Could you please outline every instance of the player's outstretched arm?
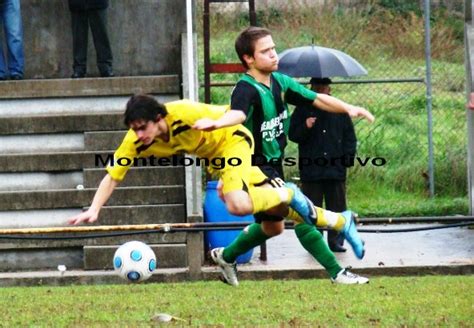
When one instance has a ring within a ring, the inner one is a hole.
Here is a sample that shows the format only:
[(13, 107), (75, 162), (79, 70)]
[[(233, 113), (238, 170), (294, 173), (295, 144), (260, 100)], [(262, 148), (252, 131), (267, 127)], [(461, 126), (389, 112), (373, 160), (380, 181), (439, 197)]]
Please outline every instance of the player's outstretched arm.
[(207, 118), (198, 119), (193, 126), (194, 129), (206, 131), (212, 131), (221, 128), (235, 125), (240, 124), (244, 122), (246, 118), (246, 116), (243, 111), (239, 110), (229, 110), (222, 116), (219, 119), (215, 120)]
[(375, 118), (369, 111), (361, 107), (356, 106), (346, 103), (339, 99), (325, 94), (319, 93), (317, 97), (313, 103), (314, 106), (329, 112), (340, 113), (345, 113), (353, 117), (363, 117), (370, 122), (374, 122)]
[(100, 211), (102, 207), (107, 201), (110, 197), (118, 184), (118, 181), (112, 179), (112, 178), (108, 173), (102, 180), (94, 196), (92, 203), (90, 207), (87, 211), (81, 213), (68, 219), (68, 223), (75, 225), (79, 224), (83, 222), (87, 223), (91, 223), (97, 220)]

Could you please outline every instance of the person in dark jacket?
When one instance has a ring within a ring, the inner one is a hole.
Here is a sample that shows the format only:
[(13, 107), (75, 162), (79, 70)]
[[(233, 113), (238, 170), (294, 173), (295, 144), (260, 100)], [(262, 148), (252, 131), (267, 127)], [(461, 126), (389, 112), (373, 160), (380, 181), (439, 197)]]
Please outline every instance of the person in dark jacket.
[[(335, 114), (324, 111), (311, 106), (297, 106), (290, 120), (289, 139), (298, 144), (299, 154), (299, 168), (303, 191), (315, 204), (321, 208), (324, 200), (326, 209), (337, 212), (346, 211), (346, 170), (355, 154), (357, 142), (351, 118), (346, 114)], [(319, 93), (332, 94), (330, 85), (332, 81), (328, 78), (311, 78), (311, 89)], [(328, 230), (328, 243), (331, 250), (335, 252), (342, 252), (347, 251), (343, 246), (343, 238), (338, 238), (337, 232)]]
[(107, 32), (107, 22), (106, 11), (108, 7), (108, 0), (69, 0), (69, 8), (71, 12), (73, 47), (73, 74), (70, 78), (81, 78), (85, 77), (87, 70), (88, 31), (90, 25), (97, 57), (97, 64), (101, 77), (113, 77), (112, 61), (113, 59), (112, 52)]

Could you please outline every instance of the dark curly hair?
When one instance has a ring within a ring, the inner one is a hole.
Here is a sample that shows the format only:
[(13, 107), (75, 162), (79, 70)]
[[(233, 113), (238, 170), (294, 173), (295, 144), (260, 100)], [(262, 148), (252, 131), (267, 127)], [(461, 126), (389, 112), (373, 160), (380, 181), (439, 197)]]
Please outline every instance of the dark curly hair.
[(167, 111), (165, 105), (160, 103), (151, 95), (139, 94), (131, 97), (127, 103), (126, 108), (124, 115), (124, 122), (127, 127), (134, 121), (140, 120), (149, 121), (156, 121), (159, 114), (161, 117), (165, 117), (167, 115)]

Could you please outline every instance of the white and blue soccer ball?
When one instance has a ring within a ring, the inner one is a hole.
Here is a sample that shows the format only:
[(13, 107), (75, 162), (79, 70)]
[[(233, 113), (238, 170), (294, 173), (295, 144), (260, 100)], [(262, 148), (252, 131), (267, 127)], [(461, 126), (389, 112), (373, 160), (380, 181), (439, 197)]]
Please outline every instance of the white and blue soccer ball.
[(122, 278), (130, 282), (140, 282), (149, 279), (156, 268), (156, 256), (152, 249), (145, 243), (138, 241), (131, 241), (125, 243), (118, 248), (115, 253), (113, 259), (113, 263), (115, 271)]

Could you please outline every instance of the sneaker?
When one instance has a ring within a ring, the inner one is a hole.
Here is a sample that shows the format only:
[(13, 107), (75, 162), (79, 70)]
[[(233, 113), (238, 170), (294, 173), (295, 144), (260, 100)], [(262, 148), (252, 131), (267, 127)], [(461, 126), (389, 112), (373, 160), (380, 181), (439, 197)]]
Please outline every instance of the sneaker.
[(365, 253), (364, 244), (357, 231), (356, 225), (354, 219), (354, 215), (352, 211), (345, 211), (340, 214), (345, 218), (345, 224), (341, 232), (344, 236), (351, 246), (357, 258), (362, 259)]
[(343, 269), (337, 274), (336, 278), (331, 278), (332, 283), (345, 284), (364, 284), (369, 283), (369, 279), (365, 277), (360, 276), (349, 271), (350, 267)]
[(237, 271), (236, 262), (232, 263), (228, 263), (224, 260), (223, 255), (224, 248), (223, 247), (219, 248), (212, 249), (210, 253), (213, 260), (220, 268), (224, 280), (223, 281), (228, 284), (234, 286), (238, 286), (239, 283), (237, 277)]
[(285, 187), (291, 189), (294, 193), (293, 197), (289, 205), (293, 209), (303, 218), (304, 222), (311, 225), (315, 225), (317, 215), (314, 205), (310, 199), (306, 197), (298, 187), (293, 183), (289, 183), (285, 183)]

